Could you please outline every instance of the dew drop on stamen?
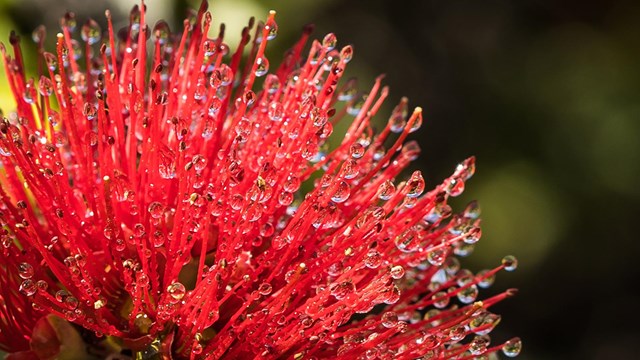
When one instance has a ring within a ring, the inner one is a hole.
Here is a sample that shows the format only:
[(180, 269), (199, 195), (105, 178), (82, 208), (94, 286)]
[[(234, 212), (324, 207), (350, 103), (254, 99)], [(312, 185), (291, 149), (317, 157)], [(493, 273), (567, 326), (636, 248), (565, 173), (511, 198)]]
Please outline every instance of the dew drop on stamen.
[(96, 43), (100, 40), (101, 36), (101, 29), (98, 23), (94, 19), (90, 19), (81, 27), (81, 38), (90, 45), (92, 45)]
[(382, 261), (382, 257), (380, 253), (376, 250), (372, 249), (373, 250), (369, 250), (364, 260), (365, 266), (372, 269), (378, 268), (381, 265)]
[(28, 263), (24, 262), (18, 265), (18, 270), (19, 276), (23, 279), (30, 279), (34, 274), (34, 270), (33, 266)]
[(255, 74), (257, 77), (261, 77), (267, 74), (269, 70), (269, 62), (267, 58), (263, 56), (261, 56), (255, 60), (256, 62)]
[(282, 120), (284, 113), (284, 108), (282, 104), (278, 102), (272, 102), (269, 106), (268, 111), (268, 115), (271, 120), (277, 122)]
[(378, 193), (378, 197), (382, 200), (389, 200), (394, 194), (396, 190), (395, 185), (389, 180), (384, 181), (379, 187)]
[(265, 24), (265, 28), (268, 32), (267, 36), (267, 40), (273, 40), (277, 36), (278, 30), (278, 26), (276, 22), (272, 19)]
[(208, 39), (203, 42), (203, 50), (204, 56), (209, 57), (213, 56), (215, 53), (217, 49), (216, 41), (211, 39)]
[(186, 292), (186, 290), (183, 284), (179, 282), (177, 282), (170, 284), (167, 288), (167, 292), (169, 295), (169, 301), (174, 304), (178, 303), (185, 296)]
[(163, 20), (159, 20), (155, 25), (153, 29), (153, 33), (156, 41), (161, 45), (165, 45), (169, 40), (171, 34), (169, 26), (167, 22)]
[(19, 287), (19, 291), (23, 294), (27, 296), (32, 296), (36, 293), (37, 289), (36, 283), (33, 280), (29, 279), (25, 279), (21, 284)]
[(83, 114), (86, 118), (86, 119), (90, 121), (94, 120), (97, 116), (97, 108), (91, 104), (89, 103), (85, 103), (83, 109)]
[(502, 266), (503, 264), (505, 270), (508, 271), (513, 271), (517, 269), (518, 263), (516, 256), (508, 255), (502, 259)]
[(322, 45), (325, 49), (327, 52), (334, 49), (337, 44), (337, 38), (334, 33), (329, 33), (323, 38)]
[(46, 97), (50, 96), (53, 92), (53, 85), (51, 81), (48, 77), (42, 76), (41, 76), (38, 83), (38, 90), (41, 95)]
[(441, 291), (434, 294), (431, 299), (433, 302), (434, 307), (435, 307), (439, 309), (445, 308), (449, 303), (450, 299), (446, 292), (442, 291)]
[(334, 191), (332, 195), (331, 196), (331, 200), (336, 203), (340, 203), (344, 202), (349, 198), (350, 194), (350, 187), (348, 183), (344, 181), (340, 181), (336, 186)]
[(395, 312), (391, 311), (386, 311), (382, 316), (381, 321), (382, 325), (386, 328), (392, 328), (398, 325), (398, 316)]
[[(477, 273), (478, 278), (484, 278), (478, 282), (478, 286), (482, 288), (489, 288), (494, 283), (495, 279), (495, 275), (486, 276), (489, 274), (489, 270), (482, 270)], [(487, 276), (486, 278), (483, 277)]]
[(55, 71), (57, 67), (57, 59), (56, 55), (53, 54), (48, 52), (43, 52), (43, 56), (47, 65), (48, 69), (52, 71)]
[(415, 198), (420, 196), (423, 192), (425, 188), (425, 182), (420, 171), (415, 171), (407, 183), (407, 188), (408, 188), (406, 196), (410, 198)]
[(404, 276), (405, 272), (404, 268), (400, 265), (396, 265), (390, 268), (390, 274), (393, 279), (400, 279)]
[(458, 292), (457, 296), (460, 301), (461, 302), (465, 304), (469, 304), (475, 301), (477, 297), (479, 292), (477, 286), (475, 285), (470, 285), (470, 286), (463, 289), (459, 292)]
[(515, 357), (519, 355), (521, 351), (522, 347), (522, 343), (520, 338), (516, 337), (511, 339), (504, 343), (504, 344), (501, 349), (504, 355), (508, 357)]
[(161, 203), (157, 202), (152, 202), (148, 207), (148, 211), (151, 217), (155, 219), (160, 219), (162, 216), (164, 212), (164, 207)]
[(352, 158), (357, 159), (361, 158), (364, 155), (365, 151), (365, 147), (361, 144), (357, 142), (350, 146), (350, 148), (349, 152)]

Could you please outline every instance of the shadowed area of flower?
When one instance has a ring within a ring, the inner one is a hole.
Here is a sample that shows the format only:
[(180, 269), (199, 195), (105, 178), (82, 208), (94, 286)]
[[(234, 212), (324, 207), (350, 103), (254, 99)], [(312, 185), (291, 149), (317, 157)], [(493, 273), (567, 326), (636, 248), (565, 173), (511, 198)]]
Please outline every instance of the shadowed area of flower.
[[(40, 50), (38, 79), (26, 78), (18, 36), (11, 35), (12, 57), (4, 46), (0, 49), (17, 108), (0, 122), (1, 187), (0, 346), (15, 358), (55, 358), (77, 345), (86, 357), (131, 356), (144, 359), (295, 358), (367, 359), (470, 358), (500, 352), (515, 357), (522, 347), (518, 338), (492, 344), (488, 335), (501, 319), (489, 311), (494, 304), (515, 294), (514, 288), (477, 302), (479, 288), (491, 286), (498, 270), (514, 271), (518, 260), (508, 255), (497, 268), (474, 273), (462, 268), (456, 256), (466, 256), (481, 236), (478, 204), (473, 202), (456, 215), (446, 201), (460, 195), (475, 170), (475, 158), (465, 159), (443, 183), (428, 192), (419, 170), (403, 181), (396, 180), (421, 151), (416, 143), (405, 139), (422, 125), (422, 108), (409, 112), (407, 99), (400, 100), (380, 133), (370, 123), (388, 94), (380, 76), (366, 93), (359, 92), (354, 81), (340, 81), (354, 52), (349, 45), (337, 51), (333, 33), (311, 43), (307, 56), (303, 53), (313, 28), (309, 26), (278, 67), (271, 68), (264, 49), (278, 34), (274, 11), (265, 22), (250, 21), (235, 52), (224, 43), (224, 26), (215, 38), (208, 38), (212, 19), (205, 3), (186, 20), (182, 33), (173, 33), (162, 20), (151, 29), (145, 22), (145, 5), (133, 7), (129, 26), (115, 34), (109, 12), (107, 36), (93, 19), (79, 26), (71, 12), (62, 19), (55, 53), (44, 51), (45, 28), (33, 32)], [(326, 142), (335, 124), (351, 122), (342, 141), (332, 148)], [(261, 91), (254, 83), (263, 77)]]

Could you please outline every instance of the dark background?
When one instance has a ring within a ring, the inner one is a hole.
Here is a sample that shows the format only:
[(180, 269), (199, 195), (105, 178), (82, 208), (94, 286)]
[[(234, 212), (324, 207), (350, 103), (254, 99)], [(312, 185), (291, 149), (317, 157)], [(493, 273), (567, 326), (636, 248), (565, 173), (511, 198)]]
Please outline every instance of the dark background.
[[(317, 38), (334, 31), (341, 44), (354, 44), (355, 55), (347, 74), (357, 76), (364, 91), (378, 74), (385, 73), (392, 92), (384, 114), (405, 94), (412, 105), (425, 108), (425, 123), (421, 131), (412, 135), (423, 147), (423, 154), (414, 167), (422, 169), (433, 186), (451, 172), (458, 161), (476, 154), (478, 170), (461, 201), (479, 200), (483, 208), (483, 237), (475, 253), (462, 263), (474, 270), (497, 265), (503, 255), (512, 253), (520, 259), (518, 272), (500, 274), (492, 292), (518, 286), (520, 294), (497, 308), (504, 320), (494, 334), (498, 341), (518, 334), (524, 341), (523, 359), (640, 359), (639, 270), (635, 263), (640, 249), (635, 223), (640, 203), (640, 141), (640, 4), (636, 1), (485, 0), (481, 1), (379, 1), (295, 0), (279, 1), (222, 0), (211, 3), (214, 20), (227, 22), (229, 36), (236, 35), (251, 14), (263, 19), (270, 8), (278, 10), (279, 34), (267, 50), (272, 66), (297, 38), (304, 23), (315, 23)], [(129, 1), (33, 1), (0, 1), (0, 35), (5, 41), (11, 27), (27, 34), (40, 23), (48, 24), (50, 39), (57, 31), (57, 20), (68, 9), (78, 12), (80, 23), (89, 15), (104, 23), (103, 11), (108, 8), (126, 25), (126, 10), (134, 4)], [(180, 25), (187, 3), (149, 1), (151, 23), (161, 17)]]

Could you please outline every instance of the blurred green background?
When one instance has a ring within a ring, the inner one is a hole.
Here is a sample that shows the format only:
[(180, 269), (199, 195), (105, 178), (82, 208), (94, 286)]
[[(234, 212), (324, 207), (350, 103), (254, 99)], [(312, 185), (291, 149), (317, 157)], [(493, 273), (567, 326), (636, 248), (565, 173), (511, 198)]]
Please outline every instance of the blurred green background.
[[(264, 18), (270, 8), (278, 10), (279, 34), (267, 51), (272, 65), (278, 62), (281, 53), (296, 40), (304, 23), (316, 23), (316, 38), (333, 31), (342, 44), (353, 44), (356, 52), (347, 75), (358, 76), (363, 90), (382, 72), (392, 89), (385, 115), (403, 94), (409, 97), (412, 106), (424, 106), (426, 122), (421, 131), (412, 135), (423, 147), (423, 155), (413, 167), (422, 169), (432, 186), (449, 174), (457, 162), (471, 155), (477, 155), (478, 171), (461, 200), (479, 199), (483, 209), (483, 239), (464, 264), (474, 270), (496, 265), (504, 254), (517, 255), (521, 266), (515, 274), (501, 274), (492, 292), (518, 286), (519, 296), (498, 306), (504, 320), (494, 334), (497, 341), (518, 334), (524, 341), (523, 359), (640, 359), (638, 270), (639, 239), (634, 225), (640, 203), (640, 41), (640, 2), (615, 0), (586, 1), (518, 0), (453, 1), (221, 0), (210, 3), (215, 22), (225, 21), (232, 48), (249, 16)], [(91, 1), (1, 0), (0, 5), (0, 35), (6, 44), (9, 30), (14, 28), (28, 39), (36, 25), (47, 24), (50, 40), (58, 30), (57, 22), (67, 9), (76, 11), (80, 23), (90, 16), (104, 24), (103, 12), (108, 7), (125, 26), (132, 1)], [(179, 31), (187, 6), (196, 7), (196, 2), (149, 0), (150, 23), (164, 17)], [(3, 82), (0, 108), (9, 109), (11, 105)]]

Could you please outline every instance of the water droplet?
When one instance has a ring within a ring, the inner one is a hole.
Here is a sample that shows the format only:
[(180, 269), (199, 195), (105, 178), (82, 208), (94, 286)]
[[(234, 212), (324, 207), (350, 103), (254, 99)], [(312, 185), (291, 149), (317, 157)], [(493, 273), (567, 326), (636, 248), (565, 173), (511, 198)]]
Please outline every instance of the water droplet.
[(183, 284), (179, 283), (180, 282), (176, 282), (171, 284), (167, 287), (167, 292), (169, 295), (169, 301), (174, 304), (178, 303), (185, 295), (186, 294), (186, 290)]
[(335, 283), (330, 286), (330, 291), (332, 296), (333, 295), (337, 300), (341, 300), (343, 299), (348, 295), (354, 292), (355, 290), (355, 286), (352, 282), (348, 281), (344, 281), (340, 283)]
[(92, 45), (96, 43), (100, 40), (101, 36), (101, 29), (98, 23), (92, 19), (88, 19), (82, 27), (81, 32), (81, 38), (90, 45)]
[(148, 213), (149, 211), (151, 217), (155, 219), (160, 219), (162, 216), (164, 212), (164, 207), (161, 203), (157, 202), (152, 202), (148, 207)]
[(169, 26), (167, 22), (163, 20), (159, 20), (155, 25), (153, 29), (153, 33), (156, 40), (160, 45), (164, 45), (165, 44), (169, 41), (170, 35), (171, 34)]
[(48, 288), (48, 283), (44, 280), (40, 280), (36, 282), (36, 286), (38, 291), (41, 292), (46, 292)]
[(457, 295), (458, 298), (462, 303), (469, 304), (475, 301), (477, 297), (479, 292), (477, 287), (476, 285), (472, 285), (468, 287), (461, 290)]
[(469, 326), (470, 330), (478, 335), (486, 335), (490, 333), (501, 321), (501, 317), (498, 315), (484, 311), (476, 316), (469, 322)]
[(278, 102), (273, 102), (269, 105), (268, 110), (268, 114), (269, 118), (273, 121), (281, 121), (283, 117), (284, 113), (284, 108), (282, 104)]
[(464, 192), (465, 186), (464, 181), (461, 179), (454, 178), (449, 180), (445, 189), (448, 194), (453, 197), (457, 197), (458, 196)]
[(431, 299), (432, 299), (434, 307), (441, 309), (445, 307), (449, 304), (450, 299), (447, 293), (443, 291), (441, 291), (434, 294)]
[(260, 57), (255, 60), (256, 64), (255, 74), (257, 77), (261, 77), (267, 74), (269, 70), (269, 62), (267, 58), (263, 56), (261, 57)]
[(489, 342), (488, 338), (484, 336), (477, 336), (470, 342), (469, 347), (469, 352), (473, 355), (480, 355), (486, 352)]
[(30, 279), (34, 274), (34, 268), (29, 263), (23, 262), (18, 265), (18, 269), (19, 275), (22, 279)]
[(234, 75), (232, 70), (228, 65), (224, 64), (222, 64), (219, 69), (220, 73), (221, 86), (226, 86), (230, 85), (233, 81)]
[(97, 116), (97, 112), (98, 114), (97, 108), (90, 103), (85, 103), (83, 109), (83, 113), (86, 118), (86, 119), (90, 121), (95, 119)]
[(67, 28), (70, 32), (74, 31), (77, 25), (77, 22), (75, 17), (75, 13), (71, 12), (66, 12), (61, 20), (61, 24), (62, 26)]
[(278, 30), (278, 26), (276, 22), (272, 19), (266, 23), (265, 27), (268, 31), (267, 40), (273, 40), (277, 35)]
[(343, 62), (347, 63), (351, 61), (353, 57), (353, 50), (352, 46), (348, 45), (344, 47), (343, 47), (341, 51), (340, 52), (340, 57)]
[(381, 319), (382, 321), (382, 325), (386, 328), (391, 328), (395, 327), (398, 323), (398, 316), (395, 312), (391, 311), (388, 311), (383, 314)]
[(522, 343), (520, 338), (516, 337), (516, 338), (511, 339), (504, 343), (502, 347), (502, 351), (505, 356), (510, 357), (515, 357), (519, 355), (521, 351), (522, 347)]
[(334, 49), (337, 44), (337, 38), (334, 33), (329, 33), (323, 38), (322, 45), (325, 49), (327, 52)]
[(471, 201), (464, 210), (463, 214), (464, 218), (475, 219), (479, 218), (481, 211), (480, 207), (477, 201)]
[(44, 58), (48, 68), (52, 71), (55, 71), (57, 66), (57, 59), (56, 55), (53, 54), (48, 52), (44, 52), (43, 55)]
[(348, 184), (344, 181), (340, 181), (335, 187), (335, 189), (332, 195), (331, 196), (331, 200), (336, 203), (341, 203), (345, 201), (349, 198), (350, 194), (350, 188)]
[(406, 120), (404, 116), (401, 112), (394, 112), (389, 119), (389, 127), (391, 132), (397, 133), (401, 133), (406, 125)]
[(353, 144), (352, 144), (350, 148), (349, 152), (352, 158), (357, 159), (361, 158), (364, 155), (365, 151), (365, 146), (357, 142)]
[(420, 171), (415, 171), (410, 178), (407, 183), (407, 192), (406, 196), (410, 198), (416, 198), (421, 195), (425, 188), (425, 182)]
[(23, 95), (23, 97), (24, 101), (30, 104), (34, 104), (36, 100), (37, 96), (37, 90), (34, 83), (34, 79), (32, 78), (27, 81)]
[(390, 268), (390, 274), (393, 279), (399, 279), (403, 277), (405, 273), (405, 271), (403, 267), (399, 265), (397, 265)]
[(389, 200), (394, 194), (396, 190), (395, 185), (389, 180), (387, 180), (381, 184), (378, 191), (378, 197), (382, 200)]
[(261, 286), (258, 287), (258, 291), (261, 295), (266, 296), (272, 293), (272, 288), (271, 284), (265, 282), (259, 285)]
[(217, 49), (216, 41), (211, 39), (208, 39), (203, 42), (203, 48), (204, 54), (206, 57), (210, 57), (214, 55)]
[(46, 36), (46, 29), (43, 25), (39, 25), (32, 33), (32, 39), (34, 43), (39, 44), (45, 40)]
[(288, 192), (284, 191), (286, 192), (279, 193), (281, 194), (278, 196), (278, 200), (279, 204), (283, 206), (287, 206), (291, 204), (293, 202), (294, 196), (292, 193)]
[[(478, 282), (478, 286), (482, 288), (488, 288), (494, 283), (495, 279), (495, 275), (491, 275)], [(483, 270), (478, 272), (477, 276), (480, 278), (487, 276), (489, 272), (489, 270)]]
[(69, 310), (75, 310), (78, 306), (79, 302), (78, 299), (72, 296), (70, 296), (66, 298), (65, 297), (64, 304)]
[(372, 269), (378, 268), (381, 264), (382, 262), (382, 257), (380, 253), (376, 250), (372, 248), (367, 254), (364, 260), (365, 266)]
[(472, 227), (464, 234), (463, 241), (468, 244), (474, 244), (478, 242), (481, 237), (482, 233), (481, 229), (478, 227)]
[(53, 85), (51, 81), (48, 77), (42, 76), (41, 76), (38, 83), (38, 87), (39, 93), (43, 96), (47, 97), (51, 95), (53, 92)]
[(119, 229), (116, 225), (110, 224), (104, 227), (103, 233), (106, 239), (110, 240), (114, 240), (118, 237), (119, 233)]
[(502, 260), (502, 266), (503, 264), (505, 270), (508, 271), (513, 271), (517, 269), (518, 263), (516, 257), (511, 255), (506, 255)]
[(415, 229), (411, 228), (406, 230), (399, 235), (394, 238), (394, 243), (399, 250), (403, 252), (408, 253), (414, 252), (419, 250), (420, 246), (420, 237), (418, 233)]
[(32, 296), (36, 293), (37, 289), (36, 284), (33, 280), (29, 279), (25, 279), (21, 284), (19, 288), (19, 291), (23, 294), (27, 296)]
[(444, 262), (446, 258), (447, 252), (445, 249), (436, 249), (432, 251), (430, 251), (427, 255), (427, 260), (431, 265), (436, 266), (441, 266)]

